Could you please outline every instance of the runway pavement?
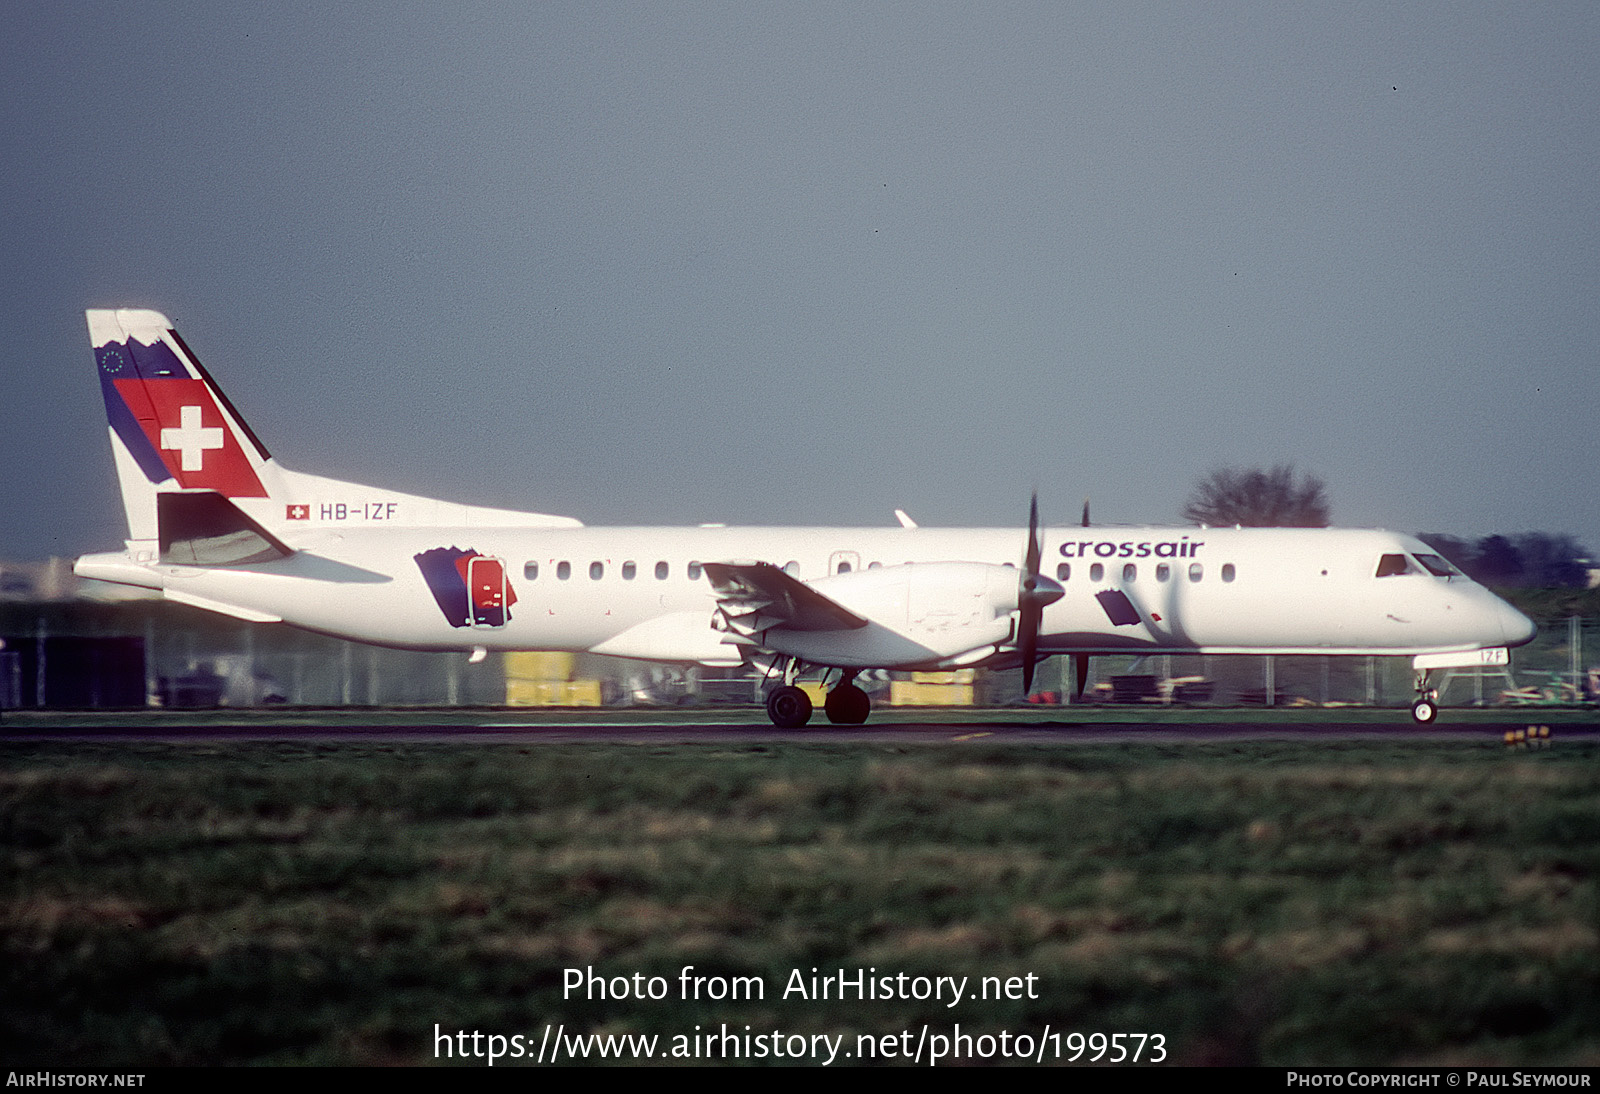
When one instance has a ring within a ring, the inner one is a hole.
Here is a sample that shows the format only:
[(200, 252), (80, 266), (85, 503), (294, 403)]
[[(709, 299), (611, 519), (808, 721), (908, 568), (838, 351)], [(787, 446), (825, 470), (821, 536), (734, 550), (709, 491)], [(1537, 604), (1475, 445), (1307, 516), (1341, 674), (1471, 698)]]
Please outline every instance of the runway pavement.
[(1542, 710), (1448, 711), (1434, 726), (1416, 726), (1403, 711), (1377, 710), (1341, 711), (1153, 711), (1145, 719), (1130, 711), (944, 710), (919, 717), (914, 711), (885, 712), (863, 726), (833, 726), (820, 718), (802, 729), (776, 730), (754, 707), (705, 711), (623, 711), (431, 710), (58, 713), (8, 712), (0, 726), (0, 742), (69, 741), (407, 741), (535, 744), (630, 741), (658, 745), (680, 742), (791, 742), (931, 744), (1150, 743), (1239, 739), (1504, 741), (1506, 733), (1546, 733), (1545, 740), (1600, 740), (1600, 712), (1593, 710)]

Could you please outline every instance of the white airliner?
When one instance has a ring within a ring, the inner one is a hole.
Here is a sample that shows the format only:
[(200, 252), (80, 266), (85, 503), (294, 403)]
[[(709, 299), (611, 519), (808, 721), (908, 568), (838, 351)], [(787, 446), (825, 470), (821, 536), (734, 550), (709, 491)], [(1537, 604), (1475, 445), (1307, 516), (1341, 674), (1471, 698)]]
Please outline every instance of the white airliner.
[(1028, 529), (921, 529), (902, 513), (894, 527), (587, 527), (572, 518), (453, 504), (295, 472), (274, 460), (163, 315), (150, 310), (87, 311), (129, 529), (124, 551), (82, 556), (77, 574), (161, 591), (165, 598), (250, 621), (275, 622), (384, 646), (431, 650), (570, 650), (652, 660), (765, 667), (773, 679), (767, 714), (780, 727), (805, 724), (813, 706), (796, 679), (819, 670), (830, 683), (824, 710), (834, 723), (861, 724), (871, 705), (854, 680), (860, 671), (1023, 666), (1025, 690), (1040, 657), (1073, 655), (1080, 690), (1089, 656), (1106, 654), (1409, 655), (1418, 674), (1414, 718), (1427, 723), (1438, 714), (1432, 669), (1506, 664), (1509, 648), (1532, 640), (1532, 622), (1412, 537), (1382, 531), (1084, 527), (1042, 532), (1035, 509)]

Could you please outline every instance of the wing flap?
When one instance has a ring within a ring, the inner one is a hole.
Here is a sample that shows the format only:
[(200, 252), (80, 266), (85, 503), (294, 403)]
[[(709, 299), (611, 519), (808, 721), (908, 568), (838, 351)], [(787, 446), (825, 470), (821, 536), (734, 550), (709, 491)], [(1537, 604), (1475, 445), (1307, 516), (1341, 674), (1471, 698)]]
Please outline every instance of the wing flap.
[(728, 563), (705, 563), (703, 568), (718, 597), (719, 607), (728, 621), (744, 632), (780, 627), (799, 631), (829, 631), (861, 629), (869, 621), (768, 562), (732, 562)]

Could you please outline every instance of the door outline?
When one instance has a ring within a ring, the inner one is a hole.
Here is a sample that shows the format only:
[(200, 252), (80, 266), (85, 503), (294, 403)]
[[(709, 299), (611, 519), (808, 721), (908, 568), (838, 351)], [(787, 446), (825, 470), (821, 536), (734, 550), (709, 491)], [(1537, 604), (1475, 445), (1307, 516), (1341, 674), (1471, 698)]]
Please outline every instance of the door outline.
[(508, 604), (508, 582), (504, 562), (499, 557), (476, 555), (468, 559), (466, 576), (469, 626), (479, 629), (497, 629), (503, 627), (509, 617)]

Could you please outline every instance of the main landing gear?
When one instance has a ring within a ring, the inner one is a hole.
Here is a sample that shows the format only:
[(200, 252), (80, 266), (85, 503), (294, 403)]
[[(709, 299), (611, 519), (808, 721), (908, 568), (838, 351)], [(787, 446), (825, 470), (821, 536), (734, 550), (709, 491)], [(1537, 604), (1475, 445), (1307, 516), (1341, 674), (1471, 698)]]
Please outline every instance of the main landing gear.
[(797, 686), (789, 684), (780, 686), (769, 692), (766, 701), (766, 708), (769, 719), (776, 727), (788, 729), (799, 728), (808, 722), (813, 711), (813, 705), (807, 693)]
[(1412, 717), (1417, 724), (1426, 725), (1434, 722), (1438, 714), (1438, 690), (1431, 686), (1428, 671), (1416, 672), (1416, 688), (1418, 695), (1411, 708)]
[(866, 692), (852, 683), (853, 673), (848, 673), (827, 693), (824, 710), (830, 722), (841, 725), (859, 725), (865, 723), (871, 711), (871, 701)]
[[(801, 667), (798, 661), (790, 658), (784, 665), (783, 684), (771, 690), (766, 699), (766, 709), (769, 718), (777, 728), (794, 729), (807, 724), (815, 708), (808, 694), (795, 684)], [(839, 725), (859, 725), (865, 723), (871, 711), (871, 700), (864, 690), (854, 685), (855, 671), (845, 670), (836, 684), (828, 688), (823, 710), (831, 723)]]

